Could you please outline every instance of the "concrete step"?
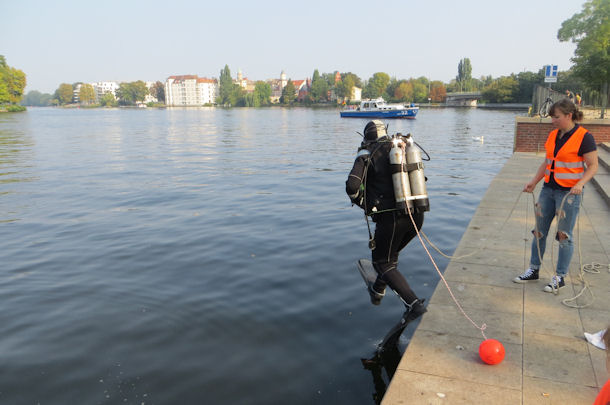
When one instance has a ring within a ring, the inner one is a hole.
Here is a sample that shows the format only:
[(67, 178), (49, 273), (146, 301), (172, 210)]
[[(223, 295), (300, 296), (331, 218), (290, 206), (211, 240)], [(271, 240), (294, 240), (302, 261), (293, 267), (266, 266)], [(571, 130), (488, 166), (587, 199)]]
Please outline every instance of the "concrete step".
[(600, 144), (598, 148), (598, 154), (599, 168), (597, 173), (591, 181), (594, 188), (598, 191), (609, 207), (610, 207), (610, 143), (605, 142)]

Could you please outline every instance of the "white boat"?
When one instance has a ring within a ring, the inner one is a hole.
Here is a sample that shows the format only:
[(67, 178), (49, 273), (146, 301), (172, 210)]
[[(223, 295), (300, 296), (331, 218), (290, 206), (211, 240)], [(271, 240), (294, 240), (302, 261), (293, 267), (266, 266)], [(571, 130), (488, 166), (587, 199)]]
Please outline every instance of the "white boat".
[(412, 119), (416, 117), (419, 107), (412, 103), (408, 105), (397, 103), (387, 103), (382, 97), (375, 99), (369, 99), (361, 101), (360, 106), (356, 107), (352, 106), (346, 108), (340, 112), (340, 117), (392, 118), (405, 118)]

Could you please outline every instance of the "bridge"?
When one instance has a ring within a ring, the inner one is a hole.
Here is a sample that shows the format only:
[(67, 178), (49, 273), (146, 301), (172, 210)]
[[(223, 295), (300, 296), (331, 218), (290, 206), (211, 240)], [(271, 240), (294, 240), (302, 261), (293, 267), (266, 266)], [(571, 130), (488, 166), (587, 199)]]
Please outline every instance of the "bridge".
[(445, 105), (450, 106), (458, 106), (477, 107), (477, 101), (481, 99), (481, 92), (455, 92), (451, 93), (447, 93)]

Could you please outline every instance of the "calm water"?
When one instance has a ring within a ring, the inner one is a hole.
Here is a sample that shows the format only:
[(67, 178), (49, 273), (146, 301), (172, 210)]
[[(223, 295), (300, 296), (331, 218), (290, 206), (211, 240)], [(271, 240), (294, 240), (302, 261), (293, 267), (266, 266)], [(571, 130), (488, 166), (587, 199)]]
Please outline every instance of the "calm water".
[[(0, 404), (372, 404), (376, 389), (372, 373), (363, 368), (360, 359), (371, 356), (382, 337), (403, 312), (396, 296), (388, 296), (379, 308), (371, 305), (355, 265), (358, 258), (369, 257), (366, 227), (360, 209), (351, 206), (343, 188), (366, 120), (339, 118), (337, 110), (275, 109), (95, 110), (31, 109), (26, 113), (0, 115)], [(422, 109), (416, 121), (390, 121), (390, 132), (411, 132), (433, 159), (426, 164), (431, 207), (423, 226), (428, 236), (449, 254), (455, 249), (489, 182), (512, 153), (515, 112), (462, 109)], [(420, 296), (430, 297), (439, 279), (416, 239), (402, 252), (400, 267)], [(411, 325), (400, 340), (403, 349), (413, 331)], [(435, 256), (442, 269), (448, 262)]]

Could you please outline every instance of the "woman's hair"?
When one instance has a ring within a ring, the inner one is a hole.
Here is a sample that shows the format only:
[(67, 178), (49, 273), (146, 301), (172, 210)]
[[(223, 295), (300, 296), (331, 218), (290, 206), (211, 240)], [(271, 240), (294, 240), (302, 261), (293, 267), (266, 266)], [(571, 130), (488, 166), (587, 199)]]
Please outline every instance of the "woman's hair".
[(551, 107), (549, 111), (549, 115), (554, 115), (556, 108), (564, 114), (572, 114), (572, 121), (578, 121), (582, 120), (583, 114), (571, 100), (566, 98), (554, 103)]

